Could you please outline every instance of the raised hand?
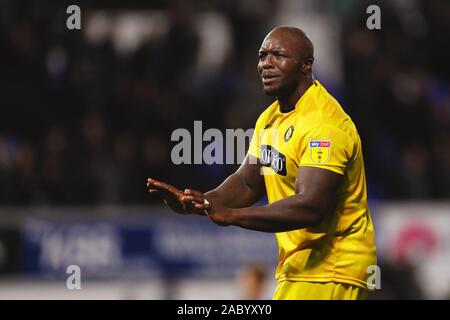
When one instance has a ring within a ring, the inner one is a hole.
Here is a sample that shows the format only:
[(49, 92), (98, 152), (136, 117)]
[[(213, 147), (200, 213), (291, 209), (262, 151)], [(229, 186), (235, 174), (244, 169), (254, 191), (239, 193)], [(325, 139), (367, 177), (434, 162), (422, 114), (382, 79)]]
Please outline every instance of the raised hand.
[(147, 186), (149, 193), (153, 193), (158, 195), (169, 208), (180, 214), (190, 214), (207, 215), (208, 204), (201, 192), (196, 190), (186, 189), (183, 191), (169, 184), (148, 178), (147, 182)]

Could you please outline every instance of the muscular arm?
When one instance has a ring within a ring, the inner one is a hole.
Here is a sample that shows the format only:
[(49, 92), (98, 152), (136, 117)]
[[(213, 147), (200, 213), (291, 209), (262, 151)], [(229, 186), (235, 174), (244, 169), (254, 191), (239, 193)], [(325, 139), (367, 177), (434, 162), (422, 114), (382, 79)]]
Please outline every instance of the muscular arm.
[[(149, 192), (160, 192), (165, 201), (174, 211), (184, 214), (193, 214), (207, 215), (211, 220), (220, 225), (234, 225), (253, 230), (269, 232), (281, 232), (316, 226), (328, 215), (334, 212), (336, 204), (338, 189), (343, 176), (328, 170), (312, 167), (300, 167), (297, 172), (295, 185), (297, 194), (265, 206), (251, 207), (264, 193), (264, 179), (260, 172), (260, 164), (251, 164), (247, 157), (237, 172), (229, 177), (217, 188), (205, 194), (198, 191), (187, 189), (183, 192), (170, 185), (152, 179), (148, 179)], [(203, 198), (209, 199), (209, 203), (204, 203)]]
[(316, 226), (320, 223), (325, 216), (333, 212), (336, 202), (338, 187), (342, 180), (342, 175), (323, 169), (312, 167), (299, 167), (296, 178), (296, 194), (284, 199), (265, 206), (224, 210), (218, 208), (216, 217), (213, 208), (211, 218), (217, 223), (223, 225), (234, 225), (255, 230), (269, 232), (281, 232)]
[[(228, 208), (241, 208), (251, 206), (263, 196), (265, 192), (264, 178), (260, 173), (261, 166), (259, 164), (255, 164), (257, 159), (252, 156), (247, 155), (239, 169), (231, 175), (219, 186), (215, 189), (206, 193), (205, 192), (205, 197)], [(250, 162), (250, 157), (252, 158)]]

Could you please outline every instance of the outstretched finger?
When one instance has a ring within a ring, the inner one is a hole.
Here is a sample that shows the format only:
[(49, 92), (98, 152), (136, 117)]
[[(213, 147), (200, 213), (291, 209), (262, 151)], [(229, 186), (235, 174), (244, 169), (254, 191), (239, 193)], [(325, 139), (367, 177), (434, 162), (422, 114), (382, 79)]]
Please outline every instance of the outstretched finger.
[(152, 187), (165, 189), (172, 192), (173, 191), (181, 192), (181, 190), (179, 190), (173, 186), (171, 186), (171, 185), (151, 178), (148, 178), (147, 181), (147, 186), (149, 187), (153, 186)]
[(157, 180), (150, 178), (148, 178), (147, 181), (147, 186), (154, 185), (155, 182), (157, 182)]
[(155, 181), (153, 184), (154, 186), (158, 188), (165, 189), (165, 190), (174, 194), (179, 195), (183, 194), (183, 192), (175, 187), (169, 184), (163, 182)]
[(147, 183), (146, 185), (149, 190), (157, 190), (162, 188), (157, 187), (155, 184), (157, 181), (153, 179), (149, 178), (147, 179)]
[(147, 183), (147, 187), (150, 189), (155, 189), (160, 191), (164, 193), (165, 194), (170, 194), (175, 197), (180, 201), (181, 201), (181, 197), (183, 196), (183, 192), (172, 186), (168, 184), (149, 178)]

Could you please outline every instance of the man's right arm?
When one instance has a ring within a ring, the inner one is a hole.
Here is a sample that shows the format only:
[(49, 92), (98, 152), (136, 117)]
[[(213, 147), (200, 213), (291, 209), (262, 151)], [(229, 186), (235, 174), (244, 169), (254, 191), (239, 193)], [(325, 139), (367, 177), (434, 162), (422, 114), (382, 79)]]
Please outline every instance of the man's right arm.
[(238, 208), (249, 207), (259, 200), (265, 194), (265, 187), (264, 178), (261, 174), (261, 166), (255, 157), (247, 154), (242, 164), (238, 170), (227, 178), (222, 184), (215, 189), (205, 193), (205, 197), (221, 204), (229, 208)]

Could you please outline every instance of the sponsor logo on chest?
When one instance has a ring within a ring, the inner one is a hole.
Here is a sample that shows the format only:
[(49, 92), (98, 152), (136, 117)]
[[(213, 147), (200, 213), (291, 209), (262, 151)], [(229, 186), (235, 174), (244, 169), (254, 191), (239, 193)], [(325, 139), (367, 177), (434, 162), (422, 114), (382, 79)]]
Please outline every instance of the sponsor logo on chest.
[(285, 176), (287, 175), (286, 166), (286, 157), (276, 149), (269, 145), (261, 145), (260, 158), (261, 165), (267, 167), (271, 167), (274, 172), (280, 175)]

